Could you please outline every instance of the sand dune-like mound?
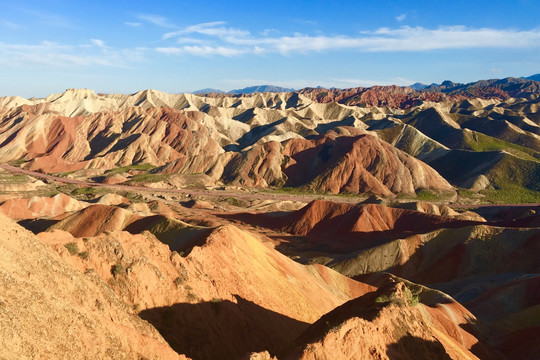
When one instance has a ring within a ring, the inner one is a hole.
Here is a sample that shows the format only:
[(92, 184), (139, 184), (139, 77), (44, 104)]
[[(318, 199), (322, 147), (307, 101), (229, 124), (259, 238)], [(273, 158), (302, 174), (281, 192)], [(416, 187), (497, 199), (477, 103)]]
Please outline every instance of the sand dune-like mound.
[(83, 209), (91, 204), (76, 200), (62, 193), (60, 193), (52, 197), (42, 197), (36, 196), (29, 198), (15, 198), (9, 199), (0, 204), (0, 211), (11, 218), (19, 220), (26, 219), (33, 219), (45, 217), (53, 218), (59, 215)]
[(3, 215), (0, 215), (0, 247), (3, 255), (0, 259), (0, 281), (2, 289), (2, 311), (0, 311), (0, 343), (3, 358), (69, 358), (78, 359), (113, 358), (139, 359), (143, 357), (149, 359), (178, 359), (185, 358), (176, 354), (153, 327), (132, 313), (130, 308), (116, 298), (110, 290), (95, 273), (83, 274), (68, 266), (49, 248), (41, 244), (36, 237)]
[(398, 208), (408, 209), (429, 214), (459, 219), (465, 220), (478, 221), (487, 221), (483, 217), (476, 213), (471, 211), (458, 212), (446, 205), (438, 205), (422, 201), (416, 201), (412, 202), (406, 202), (393, 205), (393, 207)]
[(79, 212), (73, 214), (53, 225), (50, 229), (60, 229), (69, 232), (75, 237), (94, 236), (105, 231), (122, 230), (130, 223), (140, 217), (127, 210), (121, 208), (104, 205), (92, 205)]

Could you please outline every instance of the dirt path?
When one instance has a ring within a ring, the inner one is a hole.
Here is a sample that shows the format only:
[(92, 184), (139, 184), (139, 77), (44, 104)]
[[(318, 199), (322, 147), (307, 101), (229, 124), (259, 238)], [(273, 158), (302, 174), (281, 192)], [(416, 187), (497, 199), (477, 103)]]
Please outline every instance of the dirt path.
[(39, 172), (22, 169), (17, 167), (5, 164), (0, 164), (0, 168), (15, 173), (24, 174), (36, 178), (68, 184), (74, 184), (82, 186), (97, 187), (134, 192), (143, 192), (155, 194), (172, 194), (217, 197), (230, 197), (248, 200), (265, 200), (288, 201), (294, 201), (307, 203), (316, 199), (323, 199), (346, 203), (356, 203), (365, 199), (365, 197), (345, 197), (332, 195), (316, 194), (293, 194), (256, 192), (248, 191), (196, 189), (182, 189), (178, 188), (172, 189), (155, 188), (142, 186), (114, 184), (105, 184), (59, 177)]
[[(74, 184), (82, 186), (97, 187), (134, 192), (142, 192), (156, 194), (171, 194), (214, 197), (230, 197), (247, 200), (261, 200), (294, 201), (308, 203), (313, 200), (318, 199), (323, 199), (343, 203), (357, 203), (365, 199), (365, 196), (356, 196), (347, 197), (334, 195), (318, 194), (294, 194), (262, 192), (253, 189), (246, 191), (202, 189), (183, 189), (179, 188), (171, 189), (155, 188), (135, 185), (105, 184), (59, 177), (39, 172), (22, 169), (17, 167), (5, 164), (0, 164), (0, 167), (10, 172), (23, 174), (42, 179), (69, 184)], [(473, 209), (489, 207), (539, 207), (540, 203), (531, 203), (527, 204), (447, 204), (450, 208), (465, 209)]]

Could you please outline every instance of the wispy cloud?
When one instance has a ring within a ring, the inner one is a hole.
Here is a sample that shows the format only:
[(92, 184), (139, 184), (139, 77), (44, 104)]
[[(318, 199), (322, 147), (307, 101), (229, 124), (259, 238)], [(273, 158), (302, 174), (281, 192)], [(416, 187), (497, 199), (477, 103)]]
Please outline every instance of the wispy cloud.
[(365, 31), (354, 37), (342, 35), (331, 36), (321, 35), (310, 35), (298, 33), (286, 36), (269, 36), (265, 34), (254, 36), (248, 31), (229, 27), (222, 21), (217, 21), (189, 26), (177, 31), (165, 33), (162, 39), (181, 38), (186, 34), (197, 35), (204, 35), (204, 38), (196, 37), (202, 45), (197, 49), (211, 49), (224, 48), (228, 51), (179, 51), (178, 53), (189, 53), (193, 55), (221, 55), (230, 56), (250, 53), (255, 54), (276, 53), (287, 54), (345, 50), (352, 50), (364, 52), (414, 52), (449, 49), (490, 48), (535, 48), (540, 47), (540, 29), (524, 30), (512, 30), (485, 28), (470, 28), (463, 26), (449, 26), (432, 29), (421, 27), (380, 28), (373, 31)]
[(133, 22), (125, 21), (124, 24), (131, 27), (138, 27), (142, 25), (142, 23), (140, 22)]
[(16, 29), (22, 28), (22, 25), (18, 24), (8, 20), (2, 19), (0, 19), (0, 26), (7, 27), (7, 28)]
[(214, 47), (206, 45), (204, 46), (194, 46), (172, 47), (164, 47), (156, 48), (157, 52), (169, 55), (187, 54), (197, 56), (206, 56), (219, 55), (229, 57), (240, 55), (246, 53), (246, 50), (220, 46)]
[(395, 17), (395, 19), (399, 22), (401, 22), (406, 19), (407, 15), (408, 14), (402, 13), (404, 14), (401, 14)]
[(250, 35), (249, 31), (222, 26), (227, 23), (220, 21), (216, 21), (212, 22), (198, 24), (189, 26), (181, 30), (166, 33), (163, 35), (163, 39), (168, 39), (170, 38), (188, 34), (198, 34), (219, 37), (221, 38), (226, 37), (244, 37)]
[(105, 46), (105, 42), (103, 40), (97, 39), (91, 39), (90, 42), (95, 45), (99, 47), (104, 48)]
[(170, 23), (168, 19), (160, 15), (150, 14), (140, 14), (136, 17), (141, 20), (163, 28), (174, 28), (175, 26), (171, 23)]
[(87, 44), (75, 45), (69, 45), (46, 41), (35, 44), (11, 44), (0, 42), (0, 64), (13, 67), (24, 67), (30, 64), (47, 66), (52, 67), (84, 67), (93, 66), (124, 67), (130, 62), (137, 61), (141, 61), (148, 50), (144, 48), (120, 49), (116, 49), (108, 48), (102, 40), (96, 39), (91, 39), (90, 42), (93, 46)]

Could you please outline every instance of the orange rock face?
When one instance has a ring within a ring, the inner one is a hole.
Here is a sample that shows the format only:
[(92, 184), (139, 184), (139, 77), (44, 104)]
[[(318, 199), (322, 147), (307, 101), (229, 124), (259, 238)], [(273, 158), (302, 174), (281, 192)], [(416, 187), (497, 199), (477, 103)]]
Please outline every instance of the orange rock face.
[[(295, 342), (297, 347), (284, 353), (280, 358), (291, 359), (348, 359), (352, 358), (365, 359), (476, 359), (480, 358), (503, 359), (502, 354), (480, 343), (474, 336), (462, 328), (473, 327), (474, 316), (461, 306), (450, 299), (442, 300), (447, 304), (438, 304), (432, 300), (435, 294), (423, 293), (413, 294), (404, 282), (400, 282), (396, 284), (386, 285), (377, 291), (351, 301), (324, 316), (309, 328)], [(423, 297), (432, 299), (423, 301)]]
[(0, 247), (2, 254), (0, 261), (0, 277), (2, 309), (0, 313), (0, 343), (3, 358), (77, 358), (81, 359), (113, 357), (131, 359), (187, 359), (173, 351), (154, 328), (132, 313), (131, 309), (116, 297), (96, 274), (84, 274), (72, 268), (48, 247), (44, 245), (32, 234), (4, 216), (0, 214)]

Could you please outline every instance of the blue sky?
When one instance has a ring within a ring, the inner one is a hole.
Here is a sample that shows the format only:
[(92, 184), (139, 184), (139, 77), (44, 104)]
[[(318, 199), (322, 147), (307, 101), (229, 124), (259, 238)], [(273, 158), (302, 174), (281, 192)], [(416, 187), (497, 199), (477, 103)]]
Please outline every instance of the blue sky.
[(252, 85), (271, 84), (296, 88), (311, 86), (342, 87), (441, 82), (447, 79), (457, 82), (468, 82), (482, 79), (532, 75), (540, 72), (540, 0), (493, 1), (289, 1), (146, 1), (102, 0), (86, 1), (41, 0), (37, 1), (3, 1), (0, 19), (0, 96), (15, 95), (40, 97), (69, 88), (89, 88), (106, 93), (130, 93), (150, 88), (172, 93), (187, 92), (208, 87), (228, 90)]

